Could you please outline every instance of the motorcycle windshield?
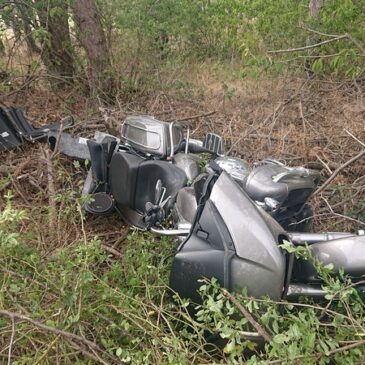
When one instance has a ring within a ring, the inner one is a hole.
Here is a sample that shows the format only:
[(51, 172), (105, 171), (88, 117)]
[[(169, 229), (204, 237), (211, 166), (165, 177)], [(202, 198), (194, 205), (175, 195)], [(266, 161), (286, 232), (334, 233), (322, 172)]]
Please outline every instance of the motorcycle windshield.
[(278, 246), (281, 242), (280, 241), (286, 237), (286, 233), (276, 221), (264, 211), (256, 205), (240, 187), (224, 171), (216, 182), (211, 192), (210, 199), (214, 204), (229, 232), (235, 247), (236, 254), (239, 258), (272, 272), (283, 274), (283, 268), (285, 268), (285, 260), (282, 251)]

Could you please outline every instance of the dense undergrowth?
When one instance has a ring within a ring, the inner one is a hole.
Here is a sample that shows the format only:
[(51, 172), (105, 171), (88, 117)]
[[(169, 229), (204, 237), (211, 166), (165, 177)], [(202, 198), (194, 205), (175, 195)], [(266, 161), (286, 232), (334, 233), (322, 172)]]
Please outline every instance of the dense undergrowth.
[[(176, 244), (167, 239), (159, 239), (148, 233), (130, 231), (121, 259), (105, 252), (101, 238), (88, 239), (84, 228), (84, 219), (76, 199), (65, 207), (82, 233), (80, 239), (60, 247), (45, 255), (43, 249), (32, 246), (32, 225), (28, 223), (30, 210), (17, 208), (12, 205), (12, 196), (8, 192), (6, 205), (0, 213), (0, 324), (1, 362), (5, 363), (11, 354), (12, 364), (116, 364), (120, 363), (143, 364), (199, 364), (203, 363), (294, 364), (362, 363), (365, 343), (365, 311), (363, 303), (352, 283), (342, 275), (333, 277), (330, 267), (324, 267), (314, 262), (321, 274), (328, 294), (324, 303), (305, 301), (298, 303), (273, 302), (267, 299), (253, 299), (243, 293), (233, 296), (218, 286), (215, 280), (202, 282), (201, 290), (202, 304), (196, 305), (180, 299), (168, 287), (169, 272)], [(295, 249), (287, 243), (284, 248), (309, 259), (308, 252), (302, 247)], [(258, 334), (263, 335), (268, 343), (252, 341)]]

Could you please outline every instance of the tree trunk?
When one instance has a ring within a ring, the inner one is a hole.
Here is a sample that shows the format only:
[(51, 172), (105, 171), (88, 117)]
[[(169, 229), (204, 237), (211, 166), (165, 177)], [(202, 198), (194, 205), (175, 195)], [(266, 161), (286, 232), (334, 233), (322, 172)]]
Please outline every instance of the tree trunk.
[(73, 7), (75, 22), (79, 29), (79, 35), (81, 43), (86, 52), (88, 67), (88, 80), (91, 94), (107, 97), (111, 96), (112, 86), (113, 86), (111, 76), (111, 64), (105, 36), (102, 26), (100, 17), (95, 0), (74, 0)]
[(28, 7), (22, 3), (17, 3), (16, 5), (19, 12), (23, 27), (24, 34), (24, 38), (27, 45), (29, 55), (34, 54), (38, 54), (42, 51), (41, 50), (37, 45), (32, 35), (32, 21), (35, 17), (34, 18), (33, 8)]
[(74, 67), (71, 43), (68, 20), (68, 7), (67, 2), (60, 0), (50, 0), (49, 3), (44, 1), (44, 5), (38, 11), (39, 20), (42, 27), (48, 31), (48, 37), (43, 41), (41, 57), (50, 75), (54, 77), (52, 81), (52, 86), (60, 87), (73, 82)]
[[(312, 19), (318, 19), (320, 15), (321, 9), (323, 8), (324, 4), (324, 0), (310, 0), (309, 7), (309, 12)], [(314, 48), (308, 50), (308, 54), (309, 58), (305, 60), (305, 67), (307, 74), (309, 78), (313, 77), (313, 73), (312, 68), (313, 63), (318, 57), (318, 51)], [(307, 39), (306, 44), (307, 42), (307, 46), (320, 42), (320, 36), (317, 34), (311, 34)]]

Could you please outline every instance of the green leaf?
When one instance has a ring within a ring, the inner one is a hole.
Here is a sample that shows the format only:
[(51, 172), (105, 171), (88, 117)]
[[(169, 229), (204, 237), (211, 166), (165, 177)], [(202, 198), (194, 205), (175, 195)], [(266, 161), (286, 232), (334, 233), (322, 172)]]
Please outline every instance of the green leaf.
[(121, 356), (123, 352), (122, 348), (119, 347), (116, 351), (116, 356), (120, 357)]
[(316, 73), (318, 73), (322, 71), (323, 69), (323, 62), (321, 58), (316, 60), (315, 60), (312, 65), (312, 71)]

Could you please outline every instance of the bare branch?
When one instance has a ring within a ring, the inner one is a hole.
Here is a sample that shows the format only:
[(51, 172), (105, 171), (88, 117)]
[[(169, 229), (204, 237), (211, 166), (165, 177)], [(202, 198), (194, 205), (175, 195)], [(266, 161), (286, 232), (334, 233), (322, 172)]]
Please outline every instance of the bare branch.
[(318, 194), (319, 193), (325, 189), (335, 178), (342, 170), (365, 155), (365, 149), (361, 151), (356, 155), (336, 169), (333, 173), (320, 188), (316, 190), (313, 194), (314, 195)]
[(315, 44), (302, 47), (288, 49), (284, 49), (278, 50), (268, 51), (268, 53), (288, 53), (298, 51), (302, 51), (310, 49), (319, 47), (325, 44), (326, 44), (343, 39), (348, 38), (349, 38), (348, 34), (344, 34), (328, 40), (320, 42)]
[(255, 328), (258, 333), (258, 334), (262, 336), (266, 342), (270, 342), (272, 339), (271, 335), (267, 332), (265, 328), (260, 325), (248, 311), (242, 305), (234, 296), (227, 291), (223, 289), (223, 295), (231, 301), (238, 309), (251, 325)]
[(318, 35), (327, 36), (327, 37), (336, 38), (340, 36), (337, 34), (329, 34), (321, 32), (318, 31), (310, 28), (302, 27), (301, 28), (312, 33), (314, 33)]
[(360, 140), (349, 131), (345, 129), (345, 132), (349, 135), (356, 141), (361, 145), (364, 147), (365, 147), (365, 143)]
[(176, 119), (167, 120), (166, 122), (170, 122), (175, 121), (180, 122), (187, 121), (203, 117), (206, 117), (212, 115), (216, 113), (216, 111), (212, 111), (202, 114), (200, 114), (189, 117), (178, 119), (174, 118)]
[[(319, 47), (326, 44), (343, 39), (347, 39), (351, 41), (364, 55), (365, 53), (365, 47), (356, 39), (351, 35), (347, 33), (342, 35), (331, 35), (322, 33), (324, 34), (323, 35), (329, 36), (333, 38), (314, 44), (306, 46), (296, 48), (284, 49), (278, 50), (268, 51), (268, 53), (276, 54), (281, 53), (287, 53), (299, 51), (303, 51)], [(318, 32), (311, 30), (313, 33), (323, 34), (319, 32)]]
[[(112, 359), (114, 363), (123, 364), (120, 360), (109, 354), (97, 345), (96, 343), (89, 340), (76, 334), (48, 326), (25, 315), (18, 313), (12, 312), (5, 310), (0, 310), (0, 316), (7, 317), (13, 321), (16, 319), (20, 320), (25, 321), (32, 324), (36, 327), (47, 332), (53, 333), (53, 334), (62, 336), (69, 341), (70, 340), (82, 344), (88, 348), (93, 352), (95, 351), (101, 354), (106, 355)], [(107, 364), (103, 361), (98, 361), (104, 365)], [(92, 359), (95, 360), (95, 358)]]
[(12, 354), (12, 350), (14, 341), (15, 333), (15, 321), (14, 317), (11, 317), (12, 327), (12, 331), (10, 341), (8, 352), (8, 365), (11, 365), (12, 361), (11, 362)]

